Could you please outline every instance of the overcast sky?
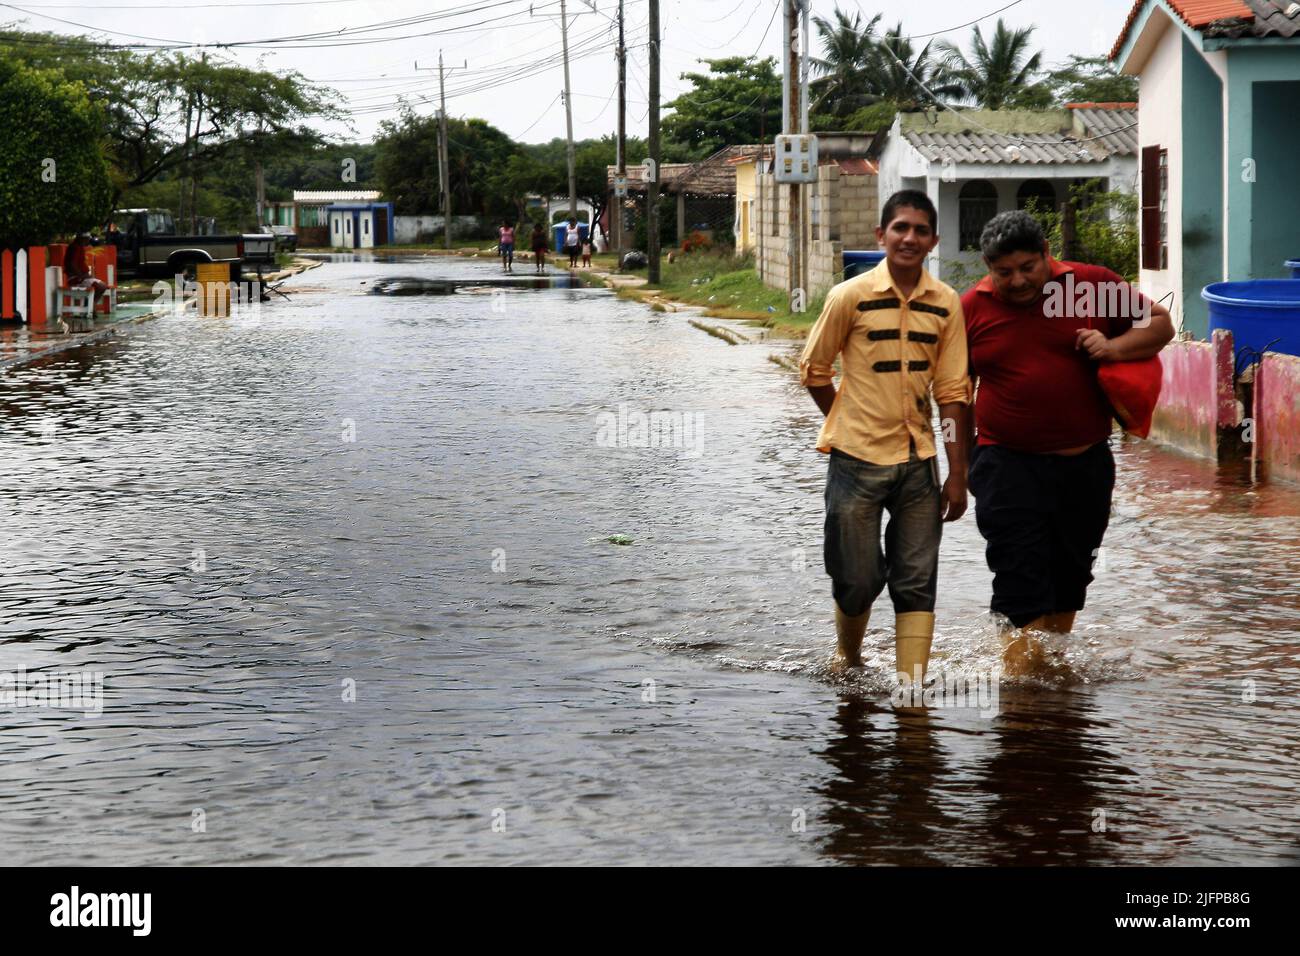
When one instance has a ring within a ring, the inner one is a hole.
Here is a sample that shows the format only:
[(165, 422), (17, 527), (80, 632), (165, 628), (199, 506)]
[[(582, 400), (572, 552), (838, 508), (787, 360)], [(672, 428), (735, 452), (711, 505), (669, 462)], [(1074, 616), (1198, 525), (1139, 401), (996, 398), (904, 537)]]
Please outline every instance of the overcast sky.
[[(0, 4), (0, 22), (65, 33), (96, 33), (114, 42), (135, 42), (121, 33), (158, 40), (203, 43), (270, 40), (442, 13), (440, 19), (308, 42), (318, 44), (377, 39), (383, 42), (295, 49), (281, 42), (223, 53), (249, 65), (259, 62), (276, 71), (294, 70), (339, 89), (353, 111), (353, 132), (331, 125), (330, 134), (371, 139), (381, 121), (394, 115), (398, 94), (414, 99), (417, 113), (433, 113), (438, 88), (436, 66), (440, 49), (450, 70), (447, 77), (449, 115), (483, 117), (519, 141), (542, 142), (565, 134), (559, 0), (531, 0), (510, 0), (326, 0), (258, 3), (227, 0), (110, 0), (97, 4), (34, 0), (30, 3)], [(1129, 0), (1091, 0), (1086, 5), (1050, 0), (837, 0), (845, 11), (883, 14), (882, 26), (891, 27), (901, 20), (908, 35), (937, 33), (966, 48), (976, 17), (988, 37), (999, 15), (1015, 26), (1036, 25), (1035, 49), (1043, 49), (1048, 65), (1064, 61), (1070, 54), (1095, 55), (1108, 51), (1133, 3)], [(662, 101), (667, 102), (689, 85), (678, 74), (699, 68), (699, 58), (754, 54), (779, 57), (781, 42), (781, 0), (660, 0), (663, 40)], [(594, 0), (596, 13), (582, 0), (568, 0), (574, 133), (579, 140), (616, 130), (615, 0)], [(647, 0), (625, 0), (628, 47), (628, 134), (645, 136), (647, 105)], [(813, 13), (830, 19), (836, 0), (814, 0)]]

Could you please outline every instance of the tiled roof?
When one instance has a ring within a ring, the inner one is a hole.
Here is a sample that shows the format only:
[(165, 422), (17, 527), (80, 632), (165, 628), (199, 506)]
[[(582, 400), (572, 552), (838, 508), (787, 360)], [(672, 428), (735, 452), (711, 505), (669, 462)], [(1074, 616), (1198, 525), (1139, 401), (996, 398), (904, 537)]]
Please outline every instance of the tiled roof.
[[(1300, 3), (1293, 0), (1163, 0), (1169, 9), (1190, 28), (1215, 35), (1233, 37), (1278, 35), (1288, 37), (1300, 35)], [(1147, 0), (1136, 0), (1109, 55), (1111, 60), (1118, 55)]]
[(1012, 163), (1034, 165), (1103, 162), (1112, 155), (1134, 155), (1137, 147), (1136, 129), (1137, 111), (1132, 107), (1098, 108), (1094, 105), (1070, 110), (1003, 113), (999, 118), (1006, 131), (993, 131), (981, 122), (981, 113), (975, 111), (968, 117), (944, 117), (944, 122), (932, 128), (925, 124), (902, 126), (901, 135), (931, 163)]
[[(736, 191), (736, 163), (750, 156), (757, 157), (761, 148), (757, 145), (726, 146), (697, 163), (661, 164), (659, 180), (662, 190), (673, 194), (683, 192), (699, 195), (734, 195)], [(645, 188), (646, 170), (643, 164), (627, 166), (628, 188), (638, 192)], [(616, 166), (610, 165), (607, 169), (607, 184), (612, 190)]]
[(1069, 104), (1068, 107), (1081, 125), (1086, 137), (1101, 136), (1100, 142), (1111, 154), (1124, 155), (1136, 155), (1138, 148), (1137, 103), (1084, 103), (1080, 104)]

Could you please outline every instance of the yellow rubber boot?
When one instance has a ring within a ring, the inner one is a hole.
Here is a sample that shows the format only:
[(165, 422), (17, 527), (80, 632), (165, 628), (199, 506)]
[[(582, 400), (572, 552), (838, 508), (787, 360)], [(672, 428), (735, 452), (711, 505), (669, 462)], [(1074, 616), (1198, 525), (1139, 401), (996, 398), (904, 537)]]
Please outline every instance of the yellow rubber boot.
[(900, 683), (924, 677), (928, 664), (934, 629), (935, 616), (933, 612), (904, 612), (896, 615), (896, 671)]
[(846, 615), (836, 603), (836, 613), (837, 651), (834, 664), (837, 668), (861, 667), (861, 647), (870, 615), (870, 609), (857, 616)]

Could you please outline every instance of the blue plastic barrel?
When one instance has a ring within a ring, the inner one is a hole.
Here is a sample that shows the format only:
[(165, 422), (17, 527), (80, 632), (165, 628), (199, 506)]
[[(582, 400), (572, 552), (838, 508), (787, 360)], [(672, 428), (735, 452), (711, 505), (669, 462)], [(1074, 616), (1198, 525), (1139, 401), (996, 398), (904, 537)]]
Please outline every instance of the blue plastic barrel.
[(1300, 279), (1300, 259), (1292, 259), (1285, 262), (1285, 266), (1291, 270), (1291, 279)]
[[(555, 242), (555, 250), (558, 252), (564, 252), (564, 240), (567, 230), (567, 221), (552, 226), (553, 227)], [(585, 243), (588, 233), (588, 225), (579, 221), (578, 225), (581, 241)]]
[(883, 250), (865, 250), (855, 251), (845, 250), (843, 254), (844, 272), (844, 278), (849, 279), (871, 270), (884, 259), (886, 254)]
[(1300, 356), (1300, 279), (1266, 279), (1215, 283), (1206, 286), (1200, 293), (1209, 306), (1209, 329), (1223, 328), (1232, 331), (1235, 351), (1248, 347), (1258, 350), (1268, 347), (1271, 351)]

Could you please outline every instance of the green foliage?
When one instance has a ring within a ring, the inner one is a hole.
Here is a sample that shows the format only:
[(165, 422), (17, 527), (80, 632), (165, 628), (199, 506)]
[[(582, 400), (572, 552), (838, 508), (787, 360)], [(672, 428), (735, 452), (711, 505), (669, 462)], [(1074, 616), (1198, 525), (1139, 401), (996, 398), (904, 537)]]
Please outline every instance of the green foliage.
[(1068, 65), (1047, 73), (1047, 84), (1053, 91), (1058, 104), (1082, 102), (1137, 102), (1139, 93), (1138, 77), (1122, 75), (1106, 56), (1090, 57), (1070, 55)]
[(937, 46), (944, 56), (943, 66), (936, 72), (939, 81), (949, 86), (962, 98), (970, 100), (985, 109), (1033, 109), (1051, 105), (1051, 91), (1040, 82), (1035, 82), (1034, 77), (1041, 69), (1042, 51), (1030, 53), (1030, 42), (1035, 28), (1031, 26), (1012, 30), (999, 17), (991, 42), (986, 42), (978, 25), (974, 27), (969, 56), (951, 42), (941, 41)]
[[(1138, 224), (1138, 199), (1135, 194), (1123, 192), (1098, 192), (1098, 180), (1070, 187), (1070, 201), (1075, 208), (1075, 243), (1071, 254), (1075, 260), (1107, 267), (1130, 281), (1137, 281), (1140, 240)], [(1032, 199), (1026, 209), (1042, 223), (1054, 256), (1061, 257), (1065, 254), (1062, 230), (1061, 214), (1057, 209), (1041, 209)]]
[(0, 130), (5, 130), (5, 145), (0, 151), (0, 246), (10, 247), (43, 244), (57, 237), (104, 223), (111, 207), (112, 183), (101, 143), (104, 119), (80, 84), (70, 82), (56, 71), (32, 69), (0, 57)]
[[(384, 121), (376, 142), (375, 174), (384, 193), (395, 205), (397, 215), (418, 214), (441, 210), (442, 203), (437, 154), (439, 123), (435, 117), (417, 115), (405, 106), (397, 119)], [(453, 215), (505, 216), (519, 213), (518, 195), (492, 188), (511, 159), (521, 149), (506, 134), (484, 120), (449, 118), (447, 124), (449, 179)]]
[(726, 146), (767, 141), (780, 130), (781, 85), (774, 58), (734, 57), (701, 60), (708, 66), (708, 73), (683, 73), (680, 78), (692, 82), (692, 88), (666, 105), (672, 111), (662, 119), (665, 161), (697, 161)]
[[(270, 173), (278, 161), (307, 153), (322, 140), (308, 125), (311, 120), (344, 118), (333, 93), (313, 87), (298, 73), (248, 68), (210, 53), (195, 56), (173, 51), (139, 52), (76, 36), (10, 30), (0, 30), (0, 61), (59, 71), (66, 79), (81, 84), (98, 108), (98, 126), (90, 139), (104, 144), (113, 186), (110, 206), (140, 204), (151, 183), (164, 184), (165, 206), (178, 214), (217, 215), (228, 228), (237, 222), (251, 225), (254, 218), (252, 163), (260, 158)], [(198, 193), (198, 210), (180, 208), (180, 199)], [(181, 179), (192, 180), (183, 190)]]
[(921, 109), (961, 94), (959, 88), (943, 82), (929, 43), (917, 52), (904, 32), (901, 22), (882, 36), (874, 35), (881, 14), (864, 23), (856, 12), (851, 19), (837, 7), (832, 22), (820, 17), (813, 18), (822, 41), (824, 56), (812, 59), (813, 69), (820, 76), (810, 84), (814, 97), (809, 121), (815, 129), (852, 129), (875, 130), (889, 126), (896, 111)]
[[(293, 190), (322, 190), (379, 189), (376, 171), (377, 148), (374, 143), (311, 143), (280, 151), (276, 155), (264, 157), (266, 195), (268, 200), (291, 201)], [(344, 180), (345, 160), (351, 160), (355, 165), (355, 179)]]

